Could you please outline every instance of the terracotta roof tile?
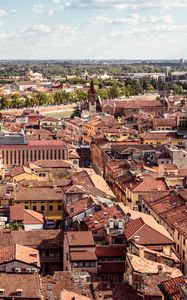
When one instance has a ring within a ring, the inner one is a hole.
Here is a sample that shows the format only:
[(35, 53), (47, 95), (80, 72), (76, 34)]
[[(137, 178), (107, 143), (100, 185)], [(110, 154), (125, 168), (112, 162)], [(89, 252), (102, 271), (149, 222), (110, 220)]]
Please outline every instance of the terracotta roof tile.
[(181, 299), (180, 294), (180, 289), (181, 285), (187, 285), (187, 279), (186, 279), (182, 276), (174, 278), (161, 282), (160, 286), (162, 291), (171, 299), (174, 300), (179, 300)]
[(86, 246), (95, 246), (95, 244), (92, 233), (89, 231), (70, 231), (66, 233), (67, 235), (68, 242), (70, 247), (79, 246), (83, 247)]
[(88, 228), (88, 230), (90, 230), (93, 232), (98, 230), (104, 228), (105, 225), (108, 224), (108, 220), (115, 217), (118, 219), (123, 219), (124, 215), (123, 214), (116, 206), (111, 206), (113, 207), (109, 207), (102, 209), (102, 210), (95, 213), (94, 213), (92, 217), (86, 216), (83, 220), (87, 226)]
[(39, 300), (41, 296), (39, 275), (37, 274), (25, 274), (5, 273), (0, 273), (0, 289), (5, 289), (5, 294), (3, 297), (13, 298), (17, 298), (16, 293), (17, 289), (19, 289), (23, 290), (23, 295), (19, 298), (30, 299), (37, 299)]
[[(16, 260), (21, 262), (35, 266), (38, 266), (36, 267), (40, 268), (40, 263), (39, 254), (38, 250), (28, 247), (16, 244), (15, 244), (2, 248), (0, 248), (0, 264), (2, 264)], [(34, 263), (37, 262), (37, 264)]]
[(135, 236), (139, 236), (139, 243), (143, 245), (159, 245), (170, 244), (174, 244), (173, 240), (168, 238), (158, 231), (152, 227), (146, 224), (145, 223), (142, 218), (137, 219), (133, 220), (132, 220), (126, 224), (126, 227), (124, 231), (127, 240), (135, 238), (133, 237)]
[(73, 261), (95, 261), (97, 260), (97, 256), (96, 256), (95, 252), (85, 251), (78, 251), (80, 252), (76, 251), (78, 252), (74, 251), (71, 251), (70, 254), (70, 260)]
[(26, 231), (17, 231), (5, 230), (1, 230), (0, 233), (0, 237), (1, 243), (0, 248), (2, 247), (9, 246), (13, 244), (17, 244), (34, 248), (41, 249), (59, 248), (63, 248), (64, 232), (61, 230), (48, 230)]

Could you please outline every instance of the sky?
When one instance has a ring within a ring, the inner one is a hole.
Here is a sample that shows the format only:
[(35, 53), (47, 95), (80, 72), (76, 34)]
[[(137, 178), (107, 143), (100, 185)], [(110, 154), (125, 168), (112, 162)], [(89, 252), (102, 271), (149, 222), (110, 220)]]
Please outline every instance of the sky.
[(0, 59), (114, 59), (174, 59), (187, 58), (187, 0), (0, 0)]

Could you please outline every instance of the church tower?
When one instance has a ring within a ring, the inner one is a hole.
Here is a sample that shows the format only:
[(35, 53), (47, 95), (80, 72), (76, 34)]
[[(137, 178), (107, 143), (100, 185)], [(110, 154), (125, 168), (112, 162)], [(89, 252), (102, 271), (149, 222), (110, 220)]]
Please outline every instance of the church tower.
[(90, 84), (90, 88), (88, 94), (89, 110), (90, 113), (95, 113), (96, 111), (97, 101), (97, 97), (95, 89), (93, 79)]

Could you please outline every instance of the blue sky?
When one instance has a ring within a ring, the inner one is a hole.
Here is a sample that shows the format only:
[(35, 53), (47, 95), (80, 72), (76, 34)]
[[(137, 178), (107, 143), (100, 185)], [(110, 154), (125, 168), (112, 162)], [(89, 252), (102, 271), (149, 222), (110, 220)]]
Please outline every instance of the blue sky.
[(0, 59), (109, 59), (163, 59), (187, 58), (187, 0), (0, 0)]

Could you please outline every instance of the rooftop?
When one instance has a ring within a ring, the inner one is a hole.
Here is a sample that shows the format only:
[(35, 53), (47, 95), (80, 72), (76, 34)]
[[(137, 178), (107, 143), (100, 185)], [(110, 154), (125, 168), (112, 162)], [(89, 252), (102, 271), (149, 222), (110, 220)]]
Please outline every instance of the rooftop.
[(20, 207), (14, 206), (10, 206), (10, 220), (13, 221), (23, 221), (23, 224), (43, 224), (44, 222), (43, 215), (37, 212), (32, 210), (27, 210), (23, 208), (25, 207), (19, 206)]
[(80, 247), (89, 246), (95, 246), (95, 244), (92, 233), (89, 231), (70, 231), (66, 233), (69, 246), (71, 247), (75, 247), (80, 246)]
[(187, 285), (187, 278), (186, 280), (183, 276), (179, 276), (179, 277), (174, 278), (161, 282), (160, 286), (161, 292), (162, 290), (165, 296), (167, 295), (170, 299), (175, 300), (181, 300), (180, 293), (181, 286), (186, 285)]
[(1, 230), (0, 233), (0, 237), (1, 243), (0, 248), (3, 247), (9, 246), (13, 244), (17, 244), (34, 248), (41, 249), (62, 248), (63, 246), (64, 234), (62, 230), (48, 230), (26, 231), (17, 231), (5, 230)]
[(115, 217), (118, 219), (123, 219), (124, 215), (123, 214), (116, 206), (111, 206), (113, 207), (107, 207), (99, 211), (94, 213), (93, 216), (86, 216), (83, 220), (87, 226), (89, 230), (93, 232), (98, 230), (104, 228), (104, 226), (108, 224), (108, 220)]
[(17, 298), (17, 294), (16, 292), (18, 289), (23, 291), (23, 295), (19, 298), (30, 299), (37, 299), (39, 300), (41, 296), (40, 283), (39, 275), (37, 274), (25, 274), (5, 273), (0, 273), (0, 289), (4, 289), (6, 294), (2, 296), (4, 297)]
[(126, 225), (124, 232), (125, 232), (126, 239), (129, 240), (135, 239), (135, 235), (139, 237), (139, 243), (143, 245), (157, 245), (172, 244), (174, 243), (173, 240), (167, 237), (158, 231), (153, 227), (150, 226), (145, 223), (141, 217), (140, 218), (133, 220), (129, 221)]
[(127, 254), (127, 259), (129, 262), (134, 271), (141, 274), (141, 273), (152, 274), (158, 274), (158, 270), (161, 265), (162, 269), (162, 273), (168, 273), (174, 278), (182, 275), (181, 271), (179, 269), (170, 267), (164, 264), (159, 263), (149, 260), (145, 258), (142, 258), (138, 256), (128, 253)]
[(28, 247), (16, 244), (15, 244), (2, 248), (0, 248), (0, 264), (2, 264), (13, 261), (17, 260), (18, 261), (35, 266), (39, 268), (40, 268), (40, 261), (39, 254), (38, 250)]

